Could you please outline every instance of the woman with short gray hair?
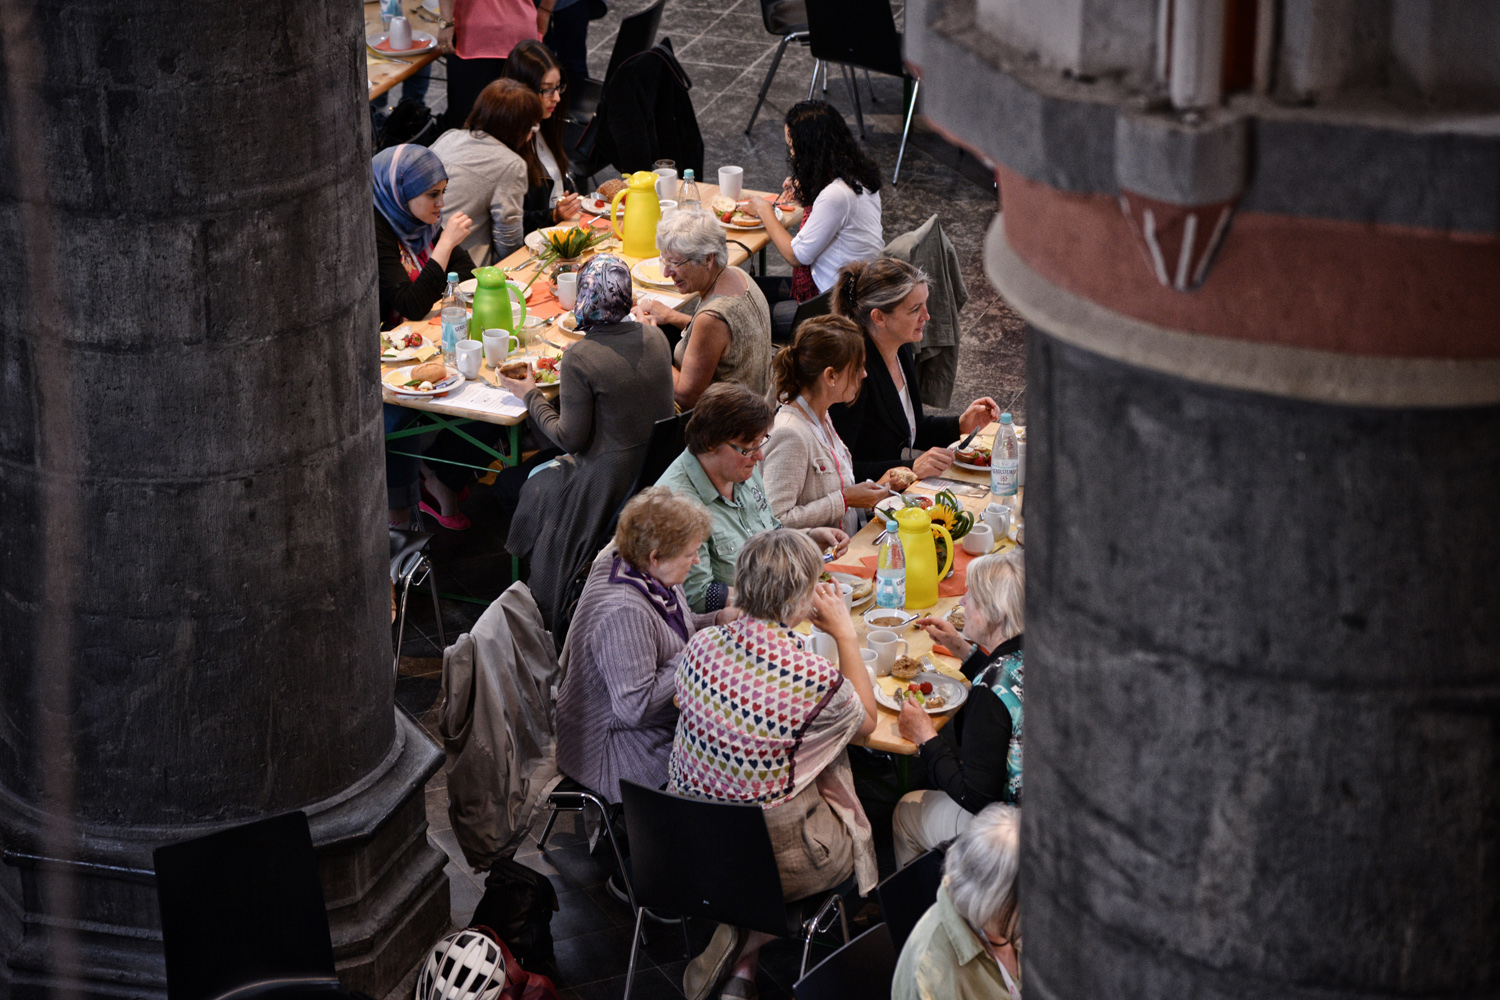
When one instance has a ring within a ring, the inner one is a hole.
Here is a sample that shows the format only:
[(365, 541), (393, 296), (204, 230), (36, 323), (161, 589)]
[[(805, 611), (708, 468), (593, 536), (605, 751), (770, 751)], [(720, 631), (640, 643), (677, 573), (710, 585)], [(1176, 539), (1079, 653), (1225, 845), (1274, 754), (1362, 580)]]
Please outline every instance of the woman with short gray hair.
[(706, 210), (676, 211), (658, 224), (656, 239), (663, 271), (680, 294), (699, 297), (696, 313), (680, 312), (655, 299), (644, 299), (638, 307), (643, 319), (680, 327), (684, 332), (674, 351), (674, 393), (679, 410), (691, 410), (706, 387), (717, 382), (737, 382), (764, 396), (768, 392), (771, 360), (770, 309), (760, 288), (740, 269), (729, 266), (725, 230)]
[(1025, 568), (1021, 551), (983, 555), (968, 565), (961, 631), (947, 618), (925, 617), (914, 622), (962, 662), (961, 670), (972, 683), (969, 696), (940, 735), (925, 712), (907, 701), (897, 722), (901, 736), (918, 745), (932, 787), (906, 794), (897, 804), (892, 820), (897, 861), (903, 866), (925, 851), (962, 833), (979, 811), (995, 801), (1020, 805), (1022, 790), (1023, 654)]
[(983, 809), (966, 831), (950, 847), (944, 863), (944, 877), (935, 903), (917, 923), (902, 949), (892, 984), (892, 1000), (940, 997), (962, 1000), (1005, 997), (1021, 1000), (1019, 869), (1020, 810), (996, 803)]
[[(800, 531), (779, 528), (753, 536), (740, 550), (735, 577), (737, 604), (745, 615), (730, 624), (701, 630), (689, 642), (675, 676), (680, 712), (669, 768), (668, 790), (688, 797), (761, 805), (776, 855), (785, 900), (796, 901), (836, 887), (853, 873), (863, 894), (876, 883), (876, 864), (870, 827), (854, 791), (846, 750), (849, 740), (872, 733), (877, 718), (872, 681), (863, 664), (854, 627), (836, 585), (818, 583), (823, 564), (819, 547)], [(689, 1000), (703, 1000), (728, 973), (730, 980), (720, 996), (752, 997), (759, 950), (773, 936), (721, 924), (708, 947), (685, 970), (683, 992)], [(838, 666), (814, 652), (793, 629), (806, 618), (835, 639)]]

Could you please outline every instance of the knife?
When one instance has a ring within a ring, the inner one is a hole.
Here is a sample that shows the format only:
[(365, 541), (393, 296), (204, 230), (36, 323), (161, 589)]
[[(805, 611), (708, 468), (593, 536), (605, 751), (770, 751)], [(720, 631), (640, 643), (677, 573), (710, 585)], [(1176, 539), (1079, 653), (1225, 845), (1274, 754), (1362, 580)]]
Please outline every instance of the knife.
[(981, 425), (967, 435), (959, 444), (955, 450), (962, 450), (968, 447), (971, 442), (982, 430), (984, 425)]

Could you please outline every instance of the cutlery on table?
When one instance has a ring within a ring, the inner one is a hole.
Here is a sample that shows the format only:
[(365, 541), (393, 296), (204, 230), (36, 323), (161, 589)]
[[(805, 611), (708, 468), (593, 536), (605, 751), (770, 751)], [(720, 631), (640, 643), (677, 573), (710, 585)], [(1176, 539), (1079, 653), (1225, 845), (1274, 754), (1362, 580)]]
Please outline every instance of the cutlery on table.
[(972, 441), (982, 430), (984, 425), (981, 425), (967, 435), (954, 450), (958, 451), (967, 448)]

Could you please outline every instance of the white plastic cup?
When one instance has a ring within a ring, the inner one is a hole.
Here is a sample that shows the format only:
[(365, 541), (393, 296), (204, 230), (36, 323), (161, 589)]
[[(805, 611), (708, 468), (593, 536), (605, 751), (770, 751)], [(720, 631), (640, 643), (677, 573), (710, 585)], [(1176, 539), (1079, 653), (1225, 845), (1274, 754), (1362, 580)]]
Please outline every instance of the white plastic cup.
[(662, 167), (653, 171), (658, 175), (659, 179), (656, 184), (656, 188), (659, 199), (675, 199), (677, 194), (677, 183), (678, 173), (675, 167)]
[(853, 600), (852, 594), (853, 588), (852, 584), (840, 583), (839, 586), (840, 592), (845, 604), (846, 609), (852, 610)]
[(877, 677), (890, 674), (895, 661), (898, 657), (907, 653), (908, 647), (905, 641), (898, 638), (895, 633), (887, 630), (876, 630), (867, 634), (867, 647), (877, 653), (876, 668)]
[(838, 663), (838, 653), (836, 640), (832, 635), (813, 626), (811, 633), (811, 643), (812, 651), (834, 663)]
[(459, 372), (467, 379), (473, 379), (477, 377), (482, 366), (482, 347), (480, 343), (466, 338), (456, 345), (456, 366)]
[(718, 174), (720, 191), (722, 196), (739, 201), (743, 192), (743, 168), (739, 166), (726, 166), (719, 168)]
[(677, 200), (667, 199), (659, 199), (662, 220), (664, 221), (678, 210), (679, 206)]
[(995, 535), (992, 530), (987, 524), (981, 523), (972, 526), (967, 534), (963, 537), (962, 542), (965, 551), (973, 555), (985, 555), (993, 548)]
[(861, 656), (864, 664), (873, 676), (877, 676), (876, 672), (877, 668), (878, 654), (872, 649), (865, 648), (861, 650)]
[(391, 19), (389, 31), (389, 44), (392, 50), (404, 50), (412, 47), (412, 30), (409, 20), (404, 16), (395, 16)]
[(566, 310), (572, 310), (576, 304), (577, 286), (577, 272), (564, 272), (556, 276), (557, 290), (557, 297), (561, 306)]
[(501, 365), (513, 350), (518, 350), (520, 346), (519, 338), (502, 329), (495, 329), (483, 331), (483, 346), (484, 356), (491, 368), (496, 369)]

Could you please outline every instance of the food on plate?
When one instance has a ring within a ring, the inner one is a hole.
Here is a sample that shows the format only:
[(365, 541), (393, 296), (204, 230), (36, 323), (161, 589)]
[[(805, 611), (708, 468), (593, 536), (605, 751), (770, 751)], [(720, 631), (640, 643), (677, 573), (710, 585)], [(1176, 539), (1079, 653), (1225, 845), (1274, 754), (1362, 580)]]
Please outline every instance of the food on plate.
[(390, 345), (391, 349), (398, 351), (409, 348), (417, 348), (424, 344), (425, 340), (420, 332), (406, 325), (404, 325), (395, 329), (382, 334), (382, 338)]
[(560, 378), (558, 367), (560, 356), (541, 356), (536, 359), (535, 379), (538, 385), (553, 385), (558, 383)]
[(991, 458), (991, 448), (983, 446), (976, 446), (966, 449), (959, 449), (955, 455), (956, 461), (966, 464), (985, 467), (989, 466)]
[(940, 693), (935, 693), (931, 682), (911, 682), (904, 688), (898, 688), (894, 691), (893, 698), (898, 705), (909, 699), (914, 701), (919, 705), (928, 709), (934, 709), (941, 708), (946, 705), (946, 697)]
[(441, 362), (428, 362), (413, 367), (409, 373), (409, 380), (415, 382), (429, 382), (435, 384), (440, 382), (447, 377), (447, 370)]
[(957, 630), (961, 632), (965, 626), (966, 622), (964, 610), (962, 606), (955, 606), (946, 616), (949, 623)]
[(905, 623), (906, 617), (881, 617), (869, 621), (870, 627), (885, 629), (894, 629)]
[(656, 262), (643, 262), (637, 265), (636, 275), (643, 283), (657, 285), (672, 284), (665, 276), (658, 258)]
[(723, 195), (718, 195), (713, 198), (711, 202), (712, 211), (717, 215), (721, 217), (727, 212), (733, 213), (737, 207), (735, 200)]
[(873, 592), (874, 586), (874, 579), (864, 579), (854, 585), (851, 596), (854, 602), (858, 602), (866, 598)]
[(895, 492), (902, 492), (918, 481), (919, 477), (912, 469), (904, 467), (896, 467), (891, 469), (881, 478), (881, 482), (888, 484)]
[(627, 189), (628, 185), (623, 179), (617, 178), (606, 181), (599, 185), (598, 192), (601, 199), (605, 201), (610, 201), (619, 192)]
[(720, 222), (734, 226), (748, 228), (759, 227), (762, 223), (758, 216), (748, 211), (731, 208), (723, 211), (716, 210), (716, 214)]
[(501, 376), (515, 380), (523, 380), (530, 374), (531, 368), (530, 363), (524, 359), (505, 361), (499, 367), (498, 371)]
[(902, 680), (909, 680), (913, 678), (923, 670), (923, 664), (918, 660), (908, 655), (904, 655), (897, 658), (892, 667), (891, 675)]

